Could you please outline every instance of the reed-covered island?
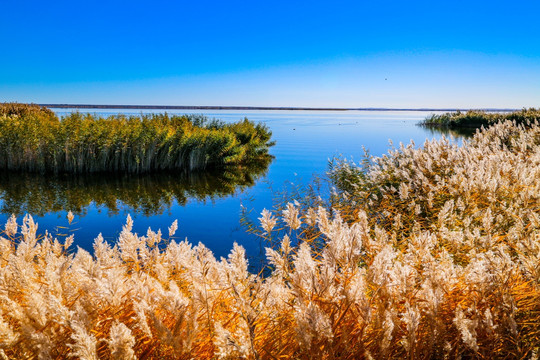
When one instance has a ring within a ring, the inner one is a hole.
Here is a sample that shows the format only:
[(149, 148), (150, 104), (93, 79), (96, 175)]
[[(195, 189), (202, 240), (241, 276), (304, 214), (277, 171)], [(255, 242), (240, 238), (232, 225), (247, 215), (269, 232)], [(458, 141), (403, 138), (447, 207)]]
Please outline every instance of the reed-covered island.
[(451, 112), (440, 114), (433, 114), (422, 121), (420, 125), (431, 127), (435, 127), (455, 129), (464, 128), (478, 128), (490, 126), (507, 120), (515, 122), (517, 124), (528, 124), (536, 121), (540, 121), (540, 109), (530, 108), (518, 111), (510, 112), (490, 112), (478, 110), (472, 110), (464, 112), (461, 111)]
[(114, 115), (106, 118), (75, 112), (60, 119), (54, 112), (42, 106), (14, 103), (2, 103), (0, 107), (0, 169), (15, 171), (66, 173), (84, 173), (107, 172), (140, 173), (160, 171), (191, 171), (239, 165), (269, 157), (268, 150), (273, 144), (270, 131), (265, 125), (253, 123), (247, 119), (231, 124), (216, 120), (211, 120), (201, 115), (179, 115), (156, 114), (134, 116)]
[(21, 221), (10, 218), (0, 239), (0, 357), (7, 359), (39, 358), (126, 359), (536, 359), (540, 349), (540, 124), (517, 125), (509, 121), (486, 128), (460, 146), (445, 139), (428, 141), (422, 147), (404, 146), (360, 165), (349, 162), (335, 162), (329, 173), (335, 189), (327, 202), (320, 196), (292, 198), (282, 209), (264, 210), (260, 218), (260, 235), (271, 244), (266, 250), (268, 268), (263, 275), (250, 272), (244, 249), (236, 244), (227, 258), (217, 259), (207, 247), (173, 239), (178, 224), (173, 222), (166, 236), (149, 229), (145, 235), (134, 234), (130, 217), (113, 247), (99, 237), (95, 240), (93, 255), (83, 249), (71, 250), (73, 236), (57, 240), (49, 234), (38, 236), (37, 226), (29, 215)]

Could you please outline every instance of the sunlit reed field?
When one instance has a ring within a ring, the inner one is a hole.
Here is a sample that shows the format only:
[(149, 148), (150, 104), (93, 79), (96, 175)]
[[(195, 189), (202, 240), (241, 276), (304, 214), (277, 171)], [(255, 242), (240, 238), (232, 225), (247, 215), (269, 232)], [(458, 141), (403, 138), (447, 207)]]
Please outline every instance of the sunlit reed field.
[(0, 169), (18, 171), (68, 173), (114, 172), (141, 173), (167, 170), (178, 171), (202, 170), (230, 165), (238, 165), (268, 157), (268, 148), (273, 145), (270, 131), (266, 126), (246, 120), (231, 124), (209, 119), (201, 115), (177, 115), (157, 114), (134, 116), (115, 115), (104, 118), (89, 114), (73, 113), (60, 119), (50, 110), (36, 105), (5, 103), (0, 105)]
[(516, 122), (518, 124), (524, 124), (537, 121), (540, 121), (540, 109), (531, 108), (519, 111), (511, 112), (500, 112), (472, 111), (462, 112), (458, 111), (453, 113), (446, 113), (438, 115), (434, 114), (426, 118), (421, 125), (436, 127), (459, 128), (479, 128), (482, 126), (490, 126), (499, 122), (508, 120)]
[(428, 141), (419, 149), (411, 145), (391, 150), (387, 155), (357, 164), (336, 160), (329, 173), (335, 188), (327, 201), (316, 195), (291, 200), (283, 209), (264, 210), (261, 215), (259, 235), (271, 244), (266, 250), (268, 269), (260, 274), (249, 273), (245, 250), (236, 244), (227, 259), (216, 259), (207, 247), (176, 241), (173, 236), (179, 224), (173, 223), (164, 234), (150, 230), (145, 234), (134, 234), (130, 217), (113, 247), (97, 237), (93, 254), (72, 247), (73, 237), (57, 240), (48, 235), (37, 236), (37, 226), (29, 215), (23, 221), (10, 218), (0, 241), (0, 355), (7, 359), (46, 358), (117, 359), (406, 359), (536, 359), (540, 349), (540, 125), (505, 122), (482, 131), (459, 146), (445, 139)]

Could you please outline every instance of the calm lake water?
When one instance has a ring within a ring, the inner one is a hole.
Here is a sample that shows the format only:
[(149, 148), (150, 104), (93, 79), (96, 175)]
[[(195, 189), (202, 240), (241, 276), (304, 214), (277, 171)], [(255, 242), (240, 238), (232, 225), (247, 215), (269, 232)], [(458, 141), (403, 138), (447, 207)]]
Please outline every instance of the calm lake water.
[[(269, 151), (275, 157), (271, 163), (242, 171), (230, 171), (212, 174), (196, 174), (188, 176), (161, 174), (142, 176), (91, 176), (81, 177), (65, 176), (57, 178), (39, 175), (17, 175), (6, 173), (0, 174), (0, 223), (4, 223), (13, 212), (21, 219), (25, 213), (31, 213), (42, 231), (46, 230), (54, 234), (75, 233), (75, 245), (91, 251), (94, 238), (100, 233), (111, 243), (115, 241), (129, 213), (134, 220), (134, 232), (145, 233), (149, 226), (154, 230), (161, 228), (164, 234), (174, 220), (178, 220), (179, 228), (175, 236), (177, 240), (187, 239), (193, 243), (203, 242), (218, 256), (227, 256), (234, 241), (244, 246), (249, 256), (259, 257), (261, 248), (258, 238), (246, 233), (239, 222), (242, 205), (253, 210), (253, 219), (264, 208), (272, 208), (273, 193), (282, 189), (288, 184), (308, 183), (314, 175), (323, 175), (327, 169), (329, 158), (340, 155), (357, 160), (362, 158), (364, 146), (374, 156), (382, 155), (389, 150), (389, 138), (397, 146), (400, 142), (408, 143), (412, 140), (420, 147), (426, 139), (439, 138), (443, 135), (415, 125), (429, 114), (428, 112), (389, 112), (345, 111), (337, 112), (303, 111), (191, 111), (181, 110), (167, 113), (195, 113), (232, 122), (245, 118), (264, 123), (271, 129), (276, 145)], [(141, 111), (125, 110), (84, 110), (101, 115), (119, 114), (141, 114)], [(74, 223), (68, 225), (65, 214), (71, 209), (76, 215)], [(68, 113), (73, 109), (56, 109), (59, 116)], [(160, 112), (159, 110), (150, 110), (143, 113)]]

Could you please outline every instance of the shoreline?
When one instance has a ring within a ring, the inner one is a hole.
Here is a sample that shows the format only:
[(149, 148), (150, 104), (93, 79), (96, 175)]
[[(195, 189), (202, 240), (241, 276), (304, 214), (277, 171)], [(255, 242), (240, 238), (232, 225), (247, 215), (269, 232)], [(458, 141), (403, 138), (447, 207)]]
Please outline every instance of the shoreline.
[(167, 105), (117, 105), (95, 104), (36, 104), (49, 108), (66, 108), (89, 109), (144, 109), (181, 110), (259, 110), (278, 111), (282, 110), (291, 111), (412, 111), (431, 111), (444, 112), (467, 111), (472, 110), (490, 112), (509, 112), (521, 110), (522, 109), (502, 108), (478, 108), (474, 109), (460, 108), (384, 108), (372, 107), (350, 108), (320, 107), (322, 108), (312, 107), (277, 107), (255, 106), (201, 106)]

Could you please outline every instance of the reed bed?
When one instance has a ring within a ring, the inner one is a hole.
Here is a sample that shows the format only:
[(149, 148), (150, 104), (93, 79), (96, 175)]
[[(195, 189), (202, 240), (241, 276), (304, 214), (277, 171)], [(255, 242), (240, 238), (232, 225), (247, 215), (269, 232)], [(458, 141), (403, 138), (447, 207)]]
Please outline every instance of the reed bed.
[(134, 234), (129, 216), (116, 245), (109, 245), (99, 236), (95, 241), (93, 255), (82, 249), (70, 250), (74, 237), (58, 240), (47, 234), (37, 238), (37, 226), (29, 215), (19, 225), (13, 216), (7, 223), (0, 242), (0, 355), (7, 359), (46, 358), (117, 359), (434, 359), (537, 359), (540, 348), (540, 124), (522, 126), (507, 121), (484, 130), (459, 147), (445, 139), (425, 142), (423, 149), (405, 145), (360, 166), (349, 162), (335, 163), (330, 173), (336, 187), (332, 199), (333, 207), (305, 207), (293, 200), (282, 210), (264, 210), (260, 216), (261, 236), (280, 245), (265, 249), (269, 265), (265, 276), (249, 272), (244, 248), (235, 244), (228, 258), (216, 259), (207, 247), (173, 240), (178, 223), (171, 224), (167, 236), (149, 229), (145, 235)]
[(182, 115), (155, 114), (135, 116), (116, 115), (103, 118), (89, 114), (73, 113), (60, 119), (50, 110), (33, 105), (7, 103), (0, 106), (0, 169), (18, 171), (65, 173), (120, 172), (129, 173), (142, 173), (160, 171), (191, 171), (243, 164), (269, 156), (268, 149), (272, 146), (271, 133), (265, 125), (252, 123), (247, 119), (231, 124), (208, 119), (200, 115)]
[(451, 113), (438, 114), (433, 114), (422, 121), (420, 125), (431, 127), (456, 128), (477, 128), (490, 126), (499, 122), (508, 121), (513, 121), (519, 124), (523, 124), (540, 121), (540, 109), (530, 108), (521, 110), (519, 111), (502, 113), (479, 111), (471, 111), (463, 112), (459, 111)]

